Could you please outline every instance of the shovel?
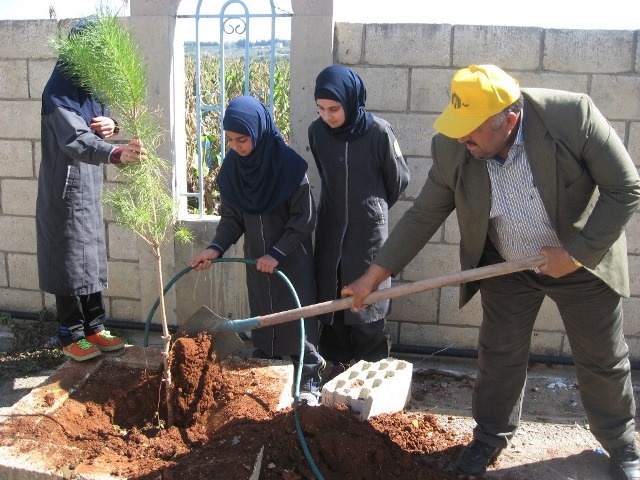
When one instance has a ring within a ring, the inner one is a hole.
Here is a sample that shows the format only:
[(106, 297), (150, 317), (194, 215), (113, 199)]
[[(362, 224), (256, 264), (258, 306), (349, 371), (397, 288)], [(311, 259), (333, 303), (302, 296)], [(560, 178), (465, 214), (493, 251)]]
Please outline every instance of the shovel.
[[(185, 335), (194, 336), (201, 332), (208, 332), (212, 334), (212, 342), (218, 358), (225, 358), (230, 354), (244, 346), (243, 342), (235, 332), (247, 331), (259, 328), (277, 325), (299, 319), (350, 308), (352, 304), (352, 296), (301, 307), (285, 311), (244, 319), (221, 319), (204, 305), (178, 329), (178, 335)], [(458, 285), (464, 283), (498, 276), (541, 266), (546, 262), (546, 256), (538, 255), (517, 260), (500, 263), (467, 270), (433, 278), (404, 283), (389, 288), (373, 291), (363, 299), (363, 305), (416, 293), (446, 286)]]

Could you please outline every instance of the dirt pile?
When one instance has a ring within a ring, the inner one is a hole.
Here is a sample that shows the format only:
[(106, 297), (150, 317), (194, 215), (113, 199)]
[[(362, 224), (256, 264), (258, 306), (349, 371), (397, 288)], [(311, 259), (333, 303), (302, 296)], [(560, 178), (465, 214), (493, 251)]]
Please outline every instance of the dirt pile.
[(326, 480), (415, 478), (425, 480), (459, 478), (446, 469), (468, 439), (443, 429), (432, 414), (403, 412), (391, 415), (381, 415), (364, 422), (346, 408), (311, 407), (299, 405), (297, 415), (304, 442), (300, 441), (296, 421), (296, 410), (290, 407), (279, 410), (280, 394), (276, 379), (255, 366), (252, 359), (233, 357), (222, 364), (216, 361), (208, 335), (179, 339), (174, 343), (171, 366), (175, 392), (173, 406), (175, 425), (166, 429), (166, 409), (160, 371), (129, 369), (111, 365), (101, 366), (83, 386), (51, 414), (40, 416), (18, 416), (0, 424), (0, 444), (41, 452), (61, 473), (85, 475), (100, 472), (123, 478), (156, 480), (203, 479), (250, 479), (261, 451), (260, 479), (315, 479), (313, 465)]

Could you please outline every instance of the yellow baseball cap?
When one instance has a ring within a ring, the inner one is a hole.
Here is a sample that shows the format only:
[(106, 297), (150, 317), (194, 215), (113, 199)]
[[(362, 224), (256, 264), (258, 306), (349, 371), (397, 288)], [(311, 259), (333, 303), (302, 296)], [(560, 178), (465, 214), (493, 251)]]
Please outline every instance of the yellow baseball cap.
[(451, 81), (451, 99), (450, 103), (436, 120), (433, 125), (437, 131), (448, 137), (455, 138), (460, 138), (469, 134), (490, 117), (498, 113), (516, 101), (521, 96), (518, 81), (494, 65), (470, 65), (469, 67), (458, 70)]

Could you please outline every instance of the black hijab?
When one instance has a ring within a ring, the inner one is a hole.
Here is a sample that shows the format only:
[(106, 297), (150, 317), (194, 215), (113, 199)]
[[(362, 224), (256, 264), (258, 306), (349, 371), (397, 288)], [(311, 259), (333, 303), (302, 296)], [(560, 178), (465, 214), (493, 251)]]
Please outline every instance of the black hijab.
[(217, 180), (222, 200), (244, 213), (259, 214), (271, 210), (287, 200), (301, 184), (305, 176), (308, 166), (307, 162), (284, 142), (267, 108), (256, 98), (248, 96), (240, 96), (231, 100), (224, 114), (223, 123), (223, 130), (249, 136), (254, 147), (251, 153), (244, 157), (230, 149), (225, 156)]
[(52, 74), (43, 91), (41, 114), (48, 115), (53, 112), (56, 108), (62, 108), (76, 113), (83, 118), (89, 126), (93, 118), (99, 116), (109, 116), (109, 111), (105, 106), (96, 101), (92, 95), (81, 87), (77, 86), (76, 82), (66, 74), (61, 64), (58, 60)]
[(332, 65), (321, 71), (317, 76), (314, 96), (315, 100), (320, 99), (328, 99), (340, 102), (345, 112), (345, 122), (341, 127), (331, 128), (324, 121), (323, 123), (333, 136), (345, 142), (352, 141), (364, 135), (371, 127), (373, 123), (373, 116), (365, 109), (366, 89), (360, 77), (349, 68), (338, 65)]
[[(76, 113), (83, 118), (89, 126), (93, 118), (99, 116), (109, 116), (109, 111), (104, 105), (95, 100), (91, 93), (78, 86), (77, 82), (68, 74), (61, 60), (58, 60), (50, 77), (43, 91), (42, 98), (42, 102), (41, 115), (48, 115), (57, 108), (63, 108)], [(97, 20), (97, 16), (94, 15), (80, 19), (76, 22), (69, 33), (69, 37), (82, 34), (88, 28)]]

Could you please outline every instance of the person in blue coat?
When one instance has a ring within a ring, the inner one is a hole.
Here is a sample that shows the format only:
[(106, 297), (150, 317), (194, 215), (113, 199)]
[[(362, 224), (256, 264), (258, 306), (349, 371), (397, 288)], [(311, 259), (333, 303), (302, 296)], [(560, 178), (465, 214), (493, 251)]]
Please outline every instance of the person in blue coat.
[[(81, 361), (96, 357), (103, 351), (117, 350), (123, 347), (123, 341), (104, 329), (106, 314), (101, 292), (108, 288), (107, 273), (107, 259), (102, 205), (103, 165), (137, 162), (147, 153), (141, 142), (135, 139), (120, 147), (105, 141), (118, 133), (117, 123), (109, 116), (109, 109), (97, 101), (92, 94), (79, 86), (77, 81), (66, 73), (59, 60), (43, 91), (41, 114), (41, 144), (42, 158), (39, 172), (36, 211), (37, 253), (40, 290), (55, 295), (57, 319), (60, 323), (58, 335), (64, 354), (76, 360)], [(81, 34), (87, 28), (91, 28), (91, 22), (84, 19), (77, 23), (70, 34)]]
[[(309, 145), (321, 178), (321, 192), (318, 210), (318, 222), (315, 238), (315, 262), (319, 303), (340, 298), (340, 289), (360, 276), (372, 262), (388, 235), (389, 210), (401, 196), (409, 182), (409, 171), (390, 123), (365, 110), (366, 88), (360, 76), (348, 68), (340, 65), (333, 65), (321, 70), (316, 79), (314, 96), (319, 115), (308, 127)], [(320, 353), (333, 364), (330, 377), (340, 373), (352, 363), (360, 360), (377, 361), (388, 357), (390, 350), (390, 337), (385, 331), (385, 320), (390, 311), (390, 301), (383, 301), (357, 312), (343, 310), (321, 315)], [(386, 281), (382, 287), (390, 287), (390, 281)]]
[[(223, 126), (229, 147), (216, 180), (221, 196), (221, 217), (213, 239), (208, 247), (193, 258), (191, 265), (196, 270), (209, 269), (212, 260), (221, 256), (244, 235), (244, 257), (257, 261), (256, 265), (248, 264), (245, 269), (251, 316), (258, 316), (296, 308), (295, 298), (283, 279), (272, 274), (276, 268), (286, 276), (293, 286), (302, 307), (316, 302), (316, 287), (313, 262), (312, 234), (316, 223), (315, 205), (306, 173), (309, 165), (301, 156), (285, 143), (268, 110), (258, 99), (250, 96), (240, 96), (231, 100), (224, 113)], [(301, 376), (300, 398), (312, 406), (319, 403), (321, 391), (321, 375), (326, 363), (317, 350), (318, 334), (318, 318), (312, 317), (304, 319), (304, 338), (298, 321), (251, 330), (251, 339), (255, 349), (253, 356), (260, 358), (275, 358), (290, 357), (297, 368), (299, 362), (301, 341), (304, 345)]]

